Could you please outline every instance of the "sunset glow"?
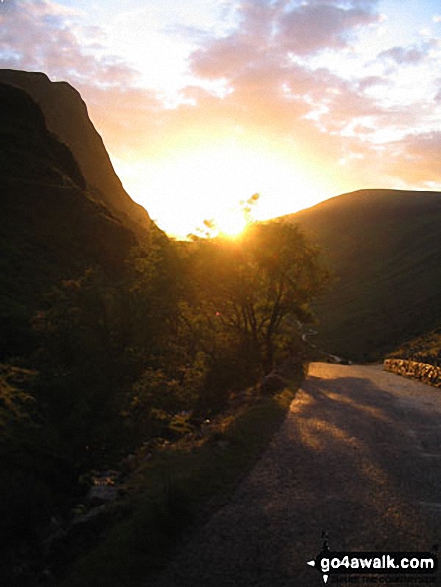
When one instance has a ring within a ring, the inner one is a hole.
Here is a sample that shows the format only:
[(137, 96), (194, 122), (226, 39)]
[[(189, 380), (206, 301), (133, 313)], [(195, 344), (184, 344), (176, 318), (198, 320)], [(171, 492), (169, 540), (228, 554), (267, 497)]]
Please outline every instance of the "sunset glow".
[[(188, 0), (171, 2), (128, 0), (123, 3), (77, 0), (6, 0), (0, 4), (0, 67), (45, 72), (51, 79), (68, 81), (80, 92), (126, 190), (168, 233), (182, 237), (196, 229), (206, 219), (230, 217), (229, 211), (256, 192), (261, 196), (253, 212), (258, 220), (291, 213), (343, 192), (364, 188), (441, 189), (439, 151), (441, 144), (441, 93), (439, 87), (439, 64), (441, 60), (441, 11), (438, 0), (424, 0), (420, 2), (388, 0), (295, 0), (275, 3), (270, 0), (203, 0), (196, 4)], [(241, 225), (237, 219), (222, 222)]]
[(240, 208), (240, 202), (246, 200), (255, 193), (259, 194), (259, 199), (252, 208), (253, 219), (262, 220), (293, 212), (312, 205), (322, 200), (331, 188), (331, 184), (318, 174), (314, 176), (313, 171), (307, 164), (301, 165), (294, 158), (268, 150), (255, 150), (236, 141), (214, 147), (187, 152), (181, 152), (172, 157), (152, 161), (147, 166), (143, 160), (126, 167), (121, 161), (114, 161), (117, 172), (126, 178), (125, 185), (131, 195), (140, 203), (144, 203), (159, 226), (171, 234), (182, 237), (193, 231), (206, 220), (214, 219), (222, 232), (234, 234), (242, 230), (246, 222)]
[(218, 221), (220, 229), (221, 234), (225, 234), (226, 236), (235, 237), (240, 235), (244, 230), (246, 226), (246, 221), (239, 217), (233, 215), (230, 217), (222, 218)]

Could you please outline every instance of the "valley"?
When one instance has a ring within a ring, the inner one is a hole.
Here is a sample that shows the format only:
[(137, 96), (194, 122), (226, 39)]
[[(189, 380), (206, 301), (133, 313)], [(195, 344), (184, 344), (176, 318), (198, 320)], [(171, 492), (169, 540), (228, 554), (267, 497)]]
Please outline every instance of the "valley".
[[(439, 363), (441, 256), (441, 193), (394, 190), (361, 190), (332, 198), (308, 209), (267, 222), (250, 223), (237, 239), (222, 237), (175, 241), (163, 233), (123, 188), (79, 93), (66, 82), (51, 82), (44, 74), (0, 69), (0, 332), (0, 451), (1, 577), (15, 587), (66, 581), (65, 586), (118, 585), (131, 567), (131, 587), (151, 575), (161, 585), (181, 584), (189, 564), (196, 580), (219, 586), (231, 571), (262, 586), (276, 567), (280, 586), (298, 576), (306, 586), (315, 584), (302, 560), (319, 542), (320, 527), (326, 526), (336, 542), (393, 547), (392, 530), (404, 546), (417, 535), (432, 536), (430, 515), (439, 501), (430, 461), (439, 448), (435, 420), (439, 407), (433, 391), (381, 371), (380, 366), (318, 365), (317, 358), (369, 364), (389, 356)], [(236, 570), (226, 570), (224, 558), (209, 580), (206, 562), (232, 529), (231, 516), (240, 520), (240, 530), (231, 542)], [(193, 540), (202, 542), (185, 562), (180, 557), (165, 570), (186, 531), (209, 523)], [(102, 478), (110, 487), (121, 478), (121, 487), (109, 491), (117, 503), (92, 504), (87, 496)], [(405, 457), (410, 454), (424, 483), (421, 490), (410, 483), (403, 496), (396, 487), (412, 474)], [(353, 470), (371, 492), (362, 504), (350, 479)], [(243, 492), (251, 495), (254, 539), (245, 544), (252, 531)], [(353, 520), (361, 527), (373, 512), (373, 524), (358, 538)], [(386, 422), (389, 430), (378, 442), (370, 432)], [(422, 456), (417, 440), (434, 443)], [(429, 440), (424, 435), (426, 425), (436, 430)], [(313, 518), (308, 531), (305, 511)], [(341, 527), (330, 519), (344, 517)]]

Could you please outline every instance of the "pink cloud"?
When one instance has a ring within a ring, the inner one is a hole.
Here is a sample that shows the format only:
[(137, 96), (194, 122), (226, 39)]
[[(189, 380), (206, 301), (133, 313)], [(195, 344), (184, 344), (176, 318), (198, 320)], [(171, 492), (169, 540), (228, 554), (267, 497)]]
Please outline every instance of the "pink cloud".
[[(330, 110), (323, 123), (336, 132), (347, 123), (348, 117), (373, 111), (372, 101), (358, 95), (348, 84), (324, 69), (315, 71), (291, 62), (282, 44), (278, 24), (284, 16), (282, 3), (246, 0), (239, 5), (240, 25), (235, 33), (223, 39), (202, 38), (201, 48), (191, 56), (192, 71), (203, 79), (224, 78), (232, 92), (221, 99), (200, 87), (183, 89), (183, 97), (191, 97), (195, 105), (182, 104), (175, 109), (165, 109), (153, 91), (136, 87), (137, 73), (120, 59), (97, 57), (89, 47), (84, 47), (63, 15), (45, 0), (25, 1), (11, 11), (7, 19), (3, 16), (0, 38), (4, 66), (32, 70), (42, 70), (52, 79), (67, 80), (78, 89), (86, 102), (93, 121), (111, 152), (119, 157), (153, 157), (173, 149), (176, 141), (199, 137), (229, 137), (241, 127), (252, 133), (290, 141), (300, 145), (305, 156), (321, 160), (324, 167), (334, 165), (340, 156), (345, 139), (323, 133), (316, 121), (307, 119), (307, 115), (322, 103)], [(93, 29), (93, 38), (99, 37), (100, 30)]]
[(236, 35), (217, 40), (208, 47), (199, 49), (194, 52), (191, 57), (192, 71), (197, 75), (206, 78), (211, 78), (234, 77), (248, 66), (258, 55), (258, 48), (255, 47), (241, 35)]
[(86, 78), (92, 83), (99, 83), (107, 85), (130, 83), (137, 77), (137, 73), (120, 59), (114, 57), (98, 58), (82, 45), (69, 21), (70, 17), (78, 14), (56, 4), (43, 0), (22, 1), (24, 2), (11, 4), (5, 13), (0, 13), (0, 63), (5, 67), (9, 66), (29, 70), (42, 70), (52, 78), (67, 79), (73, 83), (83, 83)]
[[(351, 0), (344, 4), (333, 0), (310, 0), (288, 10), (286, 1), (246, 0), (237, 3), (238, 26), (229, 36), (218, 38), (205, 34), (198, 37), (199, 47), (190, 57), (191, 72), (202, 81), (222, 80), (229, 91), (221, 97), (195, 84), (181, 90), (182, 97), (188, 101), (173, 109), (166, 108), (153, 90), (137, 87), (138, 73), (120, 58), (102, 55), (103, 45), (97, 54), (94, 45), (85, 45), (78, 35), (78, 28), (69, 25), (75, 14), (66, 14), (55, 4), (42, 0), (24, 0), (19, 3), (9, 3), (8, 11), (0, 12), (0, 65), (19, 69), (43, 71), (53, 80), (66, 80), (79, 90), (87, 104), (92, 119), (112, 154), (122, 158), (148, 158), (173, 151), (179, 141), (184, 145), (187, 137), (194, 141), (234, 136), (240, 126), (255, 136), (269, 137), (285, 144), (296, 145), (306, 159), (319, 162), (325, 175), (339, 169), (339, 176), (350, 185), (357, 178), (363, 187), (388, 176), (394, 178), (439, 177), (439, 138), (438, 134), (410, 135), (402, 142), (377, 145), (371, 140), (376, 128), (408, 129), (419, 123), (422, 115), (413, 105), (398, 108), (382, 107), (364, 91), (390, 82), (379, 75), (347, 81), (325, 69), (313, 69), (307, 65), (307, 57), (326, 49), (334, 50), (348, 45), (352, 34), (360, 29), (378, 21), (375, 1)], [(105, 39), (100, 28), (86, 26), (87, 38), (104, 43)], [(404, 50), (385, 57), (411, 59), (418, 57)], [(418, 162), (418, 172), (410, 170), (409, 160)], [(293, 52), (305, 58), (299, 63), (292, 59)], [(344, 168), (336, 167), (341, 158), (348, 160)], [(367, 127), (362, 121), (367, 118), (370, 123)], [(429, 120), (432, 111), (425, 109)], [(346, 131), (352, 129), (351, 137)]]
[[(403, 139), (399, 145), (401, 156), (401, 162), (399, 161), (396, 166), (399, 173), (404, 175), (408, 181), (416, 183), (422, 183), (430, 181), (437, 182), (441, 182), (441, 164), (439, 155), (441, 150), (441, 131), (434, 131), (434, 132), (415, 134), (410, 134)], [(406, 169), (400, 164), (402, 161), (406, 163)]]
[[(192, 54), (190, 62), (193, 73), (203, 78), (213, 79), (224, 78), (233, 92), (222, 100), (224, 111), (232, 112), (249, 123), (256, 120), (268, 122), (265, 126), (278, 127), (283, 134), (295, 133), (296, 128), (305, 124), (304, 117), (321, 106), (328, 110), (327, 122), (334, 130), (345, 126), (352, 116), (372, 115), (380, 111), (372, 99), (362, 95), (358, 90), (325, 69), (313, 71), (306, 66), (295, 64), (289, 56), (293, 51), (303, 54), (347, 44), (346, 36), (352, 30), (378, 20), (377, 16), (370, 11), (376, 2), (353, 2), (351, 8), (343, 9), (334, 1), (305, 3), (288, 13), (284, 2), (272, 3), (261, 0), (247, 0), (239, 4), (240, 24), (237, 30), (227, 37), (206, 39), (200, 48)], [(263, 116), (262, 109), (266, 110), (267, 116)], [(320, 122), (323, 127), (323, 116)]]
[(363, 183), (364, 187), (379, 187), (427, 189), (433, 189), (434, 185), (441, 184), (441, 165), (439, 157), (441, 146), (441, 132), (429, 132), (431, 133), (410, 134), (398, 141), (393, 141), (380, 145), (373, 145), (368, 151), (361, 149), (357, 136), (344, 145), (348, 154), (360, 152), (364, 154), (364, 159), (355, 159), (350, 162), (351, 173), (355, 174)]
[(368, 76), (362, 78), (358, 80), (358, 89), (363, 92), (367, 89), (376, 86), (383, 85), (387, 85), (391, 82), (385, 77), (375, 76)]
[(311, 54), (327, 48), (336, 49), (347, 47), (350, 34), (358, 28), (378, 21), (380, 16), (362, 8), (343, 8), (332, 3), (308, 3), (300, 6), (281, 16), (279, 23), (281, 43), (285, 49), (299, 55)]
[(406, 64), (416, 64), (420, 62), (425, 58), (426, 54), (425, 52), (415, 47), (411, 47), (407, 48), (401, 47), (396, 46), (381, 52), (377, 57), (380, 58), (390, 59), (394, 61), (399, 65)]

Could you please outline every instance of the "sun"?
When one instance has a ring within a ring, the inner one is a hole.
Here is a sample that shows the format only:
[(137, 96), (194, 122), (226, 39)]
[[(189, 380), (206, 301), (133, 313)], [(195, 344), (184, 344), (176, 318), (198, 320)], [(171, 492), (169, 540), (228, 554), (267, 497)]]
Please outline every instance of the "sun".
[(260, 194), (256, 193), (246, 200), (241, 200), (234, 206), (222, 210), (217, 213), (214, 218), (203, 220), (203, 227), (199, 226), (194, 230), (196, 231), (189, 234), (188, 237), (196, 236), (206, 238), (224, 237), (231, 238), (235, 238), (241, 235), (250, 224), (256, 221), (254, 214), (256, 205), (260, 198)]
[(249, 222), (245, 216), (241, 211), (230, 210), (215, 219), (215, 223), (218, 229), (220, 235), (231, 237), (236, 237), (240, 235), (245, 229)]
[(208, 236), (215, 236), (212, 230), (205, 230), (204, 219), (212, 220), (220, 235), (237, 236), (245, 229), (247, 220), (237, 203), (242, 199), (248, 199), (252, 193), (260, 193), (260, 198), (253, 210), (254, 220), (264, 220), (291, 213), (314, 204), (324, 199), (324, 194), (330, 193), (321, 175), (310, 163), (277, 150), (239, 142), (210, 143), (207, 139), (207, 144), (195, 148), (179, 149), (157, 160), (141, 161), (116, 169), (124, 178), (124, 184), (135, 201), (145, 206), (153, 220), (168, 234), (177, 238), (185, 238), (190, 234), (204, 234), (208, 231)]

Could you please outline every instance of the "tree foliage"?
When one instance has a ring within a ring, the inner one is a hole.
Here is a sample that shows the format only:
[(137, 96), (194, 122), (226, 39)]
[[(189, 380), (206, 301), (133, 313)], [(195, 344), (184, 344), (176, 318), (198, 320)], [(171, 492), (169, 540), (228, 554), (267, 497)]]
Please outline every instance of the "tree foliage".
[(189, 303), (194, 309), (198, 308), (206, 326), (207, 336), (211, 336), (214, 346), (221, 331), (224, 337), (233, 336), (248, 349), (254, 348), (267, 371), (273, 367), (275, 349), (280, 347), (282, 339), (296, 334), (300, 323), (312, 322), (311, 301), (326, 287), (329, 277), (321, 265), (318, 251), (309, 244), (299, 229), (292, 225), (273, 222), (264, 224), (252, 224), (240, 239), (235, 240), (222, 238), (197, 242), (191, 260), (192, 287), (190, 288)]
[[(222, 408), (232, 391), (246, 388), (298, 347), (301, 323), (312, 321), (311, 302), (325, 287), (329, 277), (320, 264), (318, 251), (310, 245), (296, 226), (274, 223), (251, 224), (239, 239), (217, 238), (175, 243), (158, 234), (147, 249), (135, 248), (126, 260), (125, 271), (115, 279), (97, 265), (60, 282), (50, 290), (31, 324), (39, 347), (32, 355), (18, 359), (19, 368), (12, 364), (0, 366), (0, 428), (4, 436), (0, 448), (0, 464), (5, 476), (3, 512), (10, 512), (3, 538), (6, 545), (13, 534), (13, 512), (19, 502), (22, 513), (19, 533), (36, 536), (55, 508), (67, 512), (78, 495), (80, 474), (115, 461), (153, 437), (174, 438)], [(24, 491), (23, 482), (38, 492)]]

